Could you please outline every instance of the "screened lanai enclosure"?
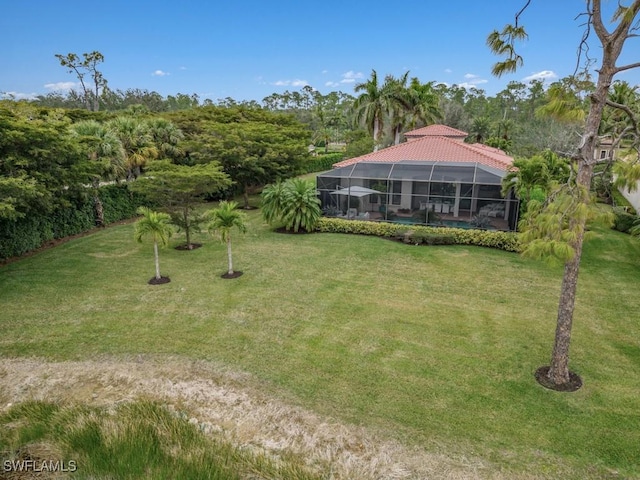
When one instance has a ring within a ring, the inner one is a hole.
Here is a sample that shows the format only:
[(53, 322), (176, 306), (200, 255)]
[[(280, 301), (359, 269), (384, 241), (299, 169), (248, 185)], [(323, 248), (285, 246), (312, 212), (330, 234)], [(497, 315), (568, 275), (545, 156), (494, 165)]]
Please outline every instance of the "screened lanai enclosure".
[(478, 163), (418, 161), (413, 160), (394, 162), (361, 162), (341, 167), (319, 175), (316, 180), (323, 213), (327, 216), (366, 220), (463, 228), (474, 228), (504, 230), (516, 230), (520, 202), (510, 193), (505, 199), (501, 193), (501, 183), (506, 171)]

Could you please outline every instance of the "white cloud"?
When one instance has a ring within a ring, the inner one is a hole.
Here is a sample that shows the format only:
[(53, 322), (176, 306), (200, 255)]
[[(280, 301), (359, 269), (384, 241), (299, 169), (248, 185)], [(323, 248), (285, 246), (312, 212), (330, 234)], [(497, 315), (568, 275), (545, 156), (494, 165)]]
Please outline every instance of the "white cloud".
[(74, 82), (58, 82), (56, 83), (49, 83), (44, 85), (45, 88), (52, 91), (67, 91), (73, 89), (77, 84)]
[(468, 81), (456, 84), (467, 89), (478, 86), (479, 85), (488, 83), (488, 80), (482, 78), (474, 74), (468, 73), (463, 76)]
[(187, 70), (187, 67), (183, 66), (181, 66), (180, 65), (179, 70)]
[(479, 85), (483, 84), (488, 83), (488, 80), (482, 79), (478, 79), (478, 80), (470, 82), (464, 82), (456, 84), (457, 86), (462, 87), (466, 89), (476, 88)]
[(38, 97), (38, 93), (25, 93), (17, 92), (11, 91), (13, 92), (0, 92), (0, 99), (5, 100), (3, 99), (14, 100), (32, 100)]
[(355, 83), (357, 79), (358, 80), (364, 78), (364, 74), (360, 72), (348, 71), (342, 75), (342, 79), (339, 83), (346, 84)]
[(448, 74), (449, 74), (453, 72), (453, 70), (449, 68), (447, 68), (443, 71)]
[(305, 80), (295, 79), (293, 80), (279, 80), (273, 83), (273, 85), (278, 86), (286, 86), (299, 87), (303, 87), (308, 85), (308, 82)]
[(170, 75), (170, 73), (162, 71), (163, 70), (157, 70), (152, 73), (152, 76), (165, 76)]
[(328, 87), (339, 87), (340, 85), (340, 83), (331, 81), (327, 81), (324, 85)]
[(556, 75), (555, 72), (547, 70), (543, 70), (543, 71), (538, 72), (523, 78), (523, 81), (529, 82), (535, 80), (543, 80), (541, 81), (558, 78), (557, 77), (557, 73)]

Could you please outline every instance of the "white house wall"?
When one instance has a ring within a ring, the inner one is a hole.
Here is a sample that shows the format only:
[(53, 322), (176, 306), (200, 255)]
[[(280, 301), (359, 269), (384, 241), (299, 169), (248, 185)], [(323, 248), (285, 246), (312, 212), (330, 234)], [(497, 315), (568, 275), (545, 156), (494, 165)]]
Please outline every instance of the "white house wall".
[(625, 188), (620, 190), (624, 197), (629, 201), (636, 211), (640, 211), (640, 182), (635, 191), (631, 192)]

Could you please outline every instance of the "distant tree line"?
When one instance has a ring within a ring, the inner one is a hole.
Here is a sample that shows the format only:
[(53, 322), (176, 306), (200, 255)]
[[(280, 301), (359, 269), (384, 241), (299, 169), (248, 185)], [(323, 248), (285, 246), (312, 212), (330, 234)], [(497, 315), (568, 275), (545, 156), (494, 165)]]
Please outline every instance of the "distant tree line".
[[(141, 89), (111, 90), (97, 67), (104, 58), (97, 52), (82, 55), (59, 55), (60, 62), (82, 80), (82, 90), (45, 95), (29, 101), (0, 100), (0, 222), (15, 222), (32, 215), (39, 216), (87, 199), (93, 207), (92, 224), (104, 225), (104, 202), (99, 192), (104, 182), (132, 183), (152, 165), (157, 177), (178, 178), (183, 173), (158, 173), (163, 165), (189, 167), (215, 165), (223, 175), (215, 189), (193, 183), (201, 198), (242, 195), (244, 207), (249, 207), (249, 197), (263, 186), (318, 168), (326, 169), (344, 157), (353, 157), (402, 141), (403, 132), (437, 122), (469, 132), (468, 142), (477, 142), (502, 149), (519, 159), (520, 172), (533, 172), (543, 167), (540, 158), (568, 157), (576, 149), (594, 85), (587, 75), (563, 78), (545, 88), (543, 81), (511, 82), (494, 97), (480, 89), (418, 81), (407, 73), (397, 78), (390, 75), (379, 78), (375, 69), (367, 80), (355, 85), (356, 97), (339, 91), (324, 95), (308, 85), (296, 92), (274, 93), (261, 101), (202, 100), (195, 94), (162, 95)], [(599, 133), (611, 138), (616, 150), (624, 153), (638, 131), (631, 114), (640, 108), (638, 89), (617, 80), (611, 90), (608, 102), (625, 107), (605, 111)], [(545, 184), (530, 186), (515, 174), (509, 177), (528, 196), (549, 190), (546, 175), (535, 177)], [(613, 175), (610, 161), (599, 168), (597, 178), (610, 185)], [(572, 114), (558, 115), (558, 106)], [(634, 178), (633, 171), (625, 173), (624, 178)]]

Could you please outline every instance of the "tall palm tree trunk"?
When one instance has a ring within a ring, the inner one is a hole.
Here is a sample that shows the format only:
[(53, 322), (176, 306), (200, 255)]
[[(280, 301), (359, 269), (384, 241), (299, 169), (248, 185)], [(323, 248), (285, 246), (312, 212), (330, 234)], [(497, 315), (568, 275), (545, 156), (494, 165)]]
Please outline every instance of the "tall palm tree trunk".
[(377, 115), (374, 120), (373, 126), (374, 148), (374, 152), (377, 152), (379, 150), (382, 131), (380, 118)]
[(159, 280), (161, 279), (160, 268), (159, 260), (158, 243), (157, 241), (154, 241), (154, 247), (155, 267), (156, 274), (155, 278)]
[(191, 240), (191, 227), (189, 219), (189, 210), (188, 208), (184, 208), (182, 214), (183, 212), (183, 218), (184, 228), (186, 239), (187, 249), (190, 250), (192, 249)]

